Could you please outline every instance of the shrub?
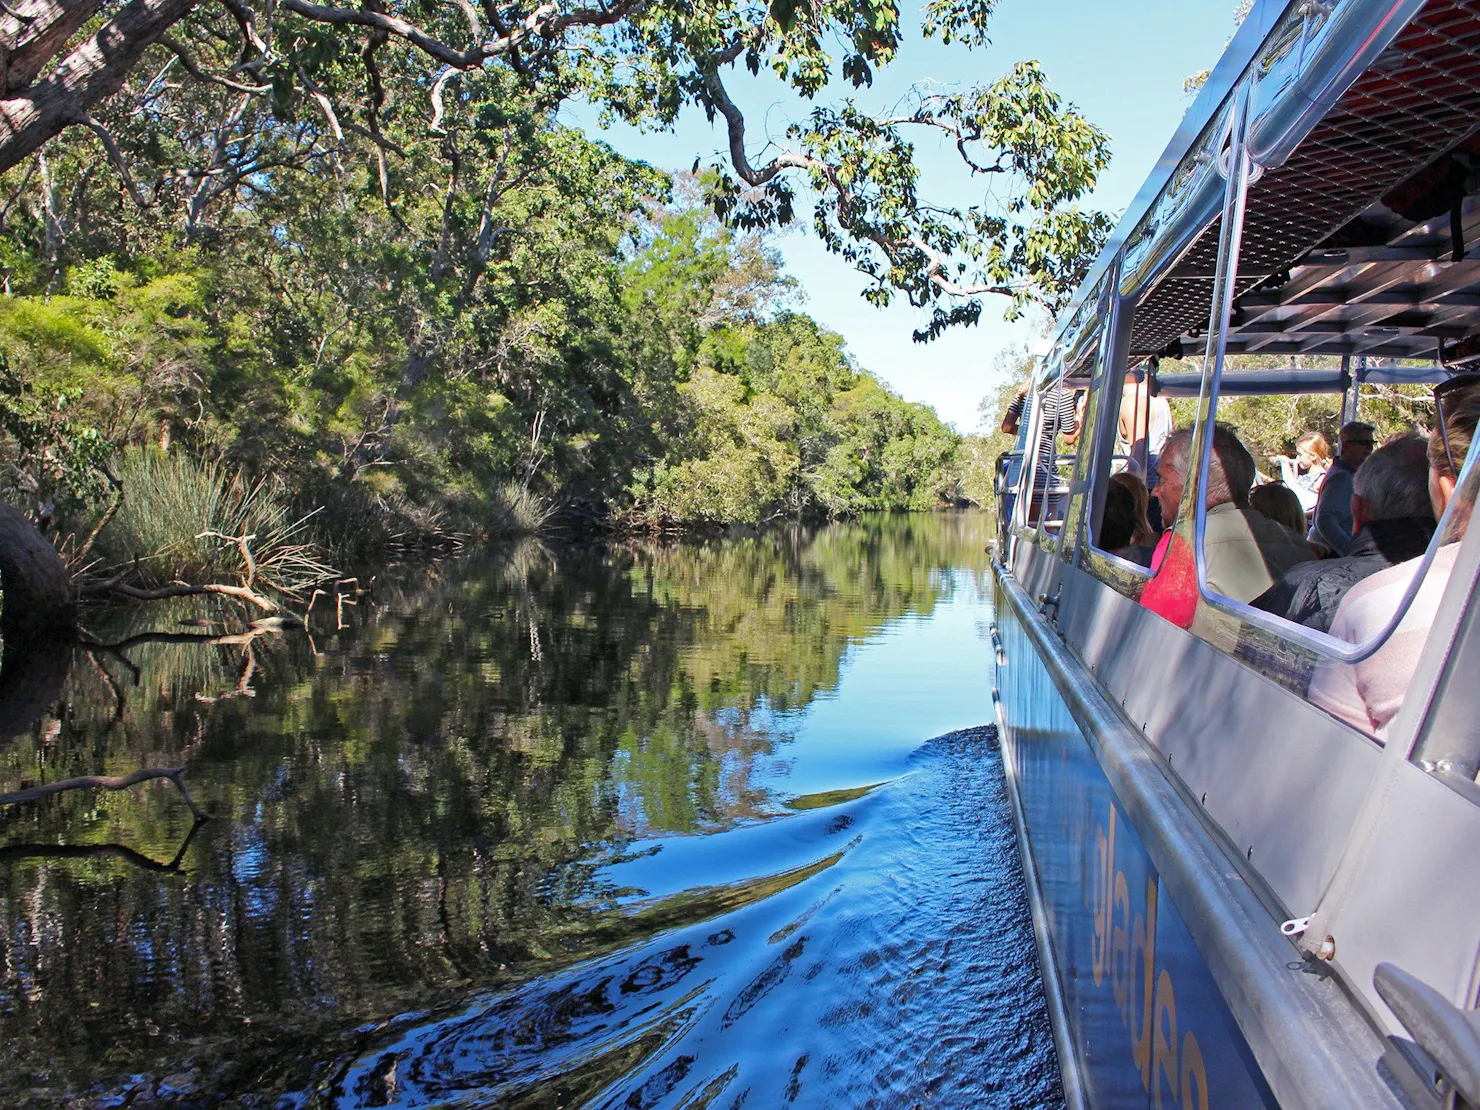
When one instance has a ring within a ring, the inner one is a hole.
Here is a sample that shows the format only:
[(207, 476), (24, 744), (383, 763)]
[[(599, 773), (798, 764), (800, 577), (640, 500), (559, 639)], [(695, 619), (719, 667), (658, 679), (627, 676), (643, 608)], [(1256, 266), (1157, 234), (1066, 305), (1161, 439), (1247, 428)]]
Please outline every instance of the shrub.
[[(123, 495), (117, 511), (99, 538), (98, 546), (105, 561), (116, 566), (135, 561), (145, 579), (160, 583), (178, 579), (204, 582), (234, 576), (295, 594), (336, 574), (307, 532), (312, 515), (294, 515), (282, 484), (264, 478), (253, 481), (214, 462), (197, 459), (184, 452), (165, 452), (151, 448), (128, 448), (117, 463)], [(246, 537), (244, 544), (231, 541), (231, 537)]]

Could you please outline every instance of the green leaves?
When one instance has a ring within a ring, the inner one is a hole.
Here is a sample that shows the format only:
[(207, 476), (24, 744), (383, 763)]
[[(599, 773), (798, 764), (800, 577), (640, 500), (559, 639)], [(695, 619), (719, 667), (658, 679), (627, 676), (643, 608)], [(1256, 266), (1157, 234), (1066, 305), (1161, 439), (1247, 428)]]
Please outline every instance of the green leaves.
[(969, 46), (985, 46), (989, 44), (988, 27), (998, 0), (929, 0), (923, 8), (922, 29), (926, 38), (939, 38), (944, 45), (959, 43)]

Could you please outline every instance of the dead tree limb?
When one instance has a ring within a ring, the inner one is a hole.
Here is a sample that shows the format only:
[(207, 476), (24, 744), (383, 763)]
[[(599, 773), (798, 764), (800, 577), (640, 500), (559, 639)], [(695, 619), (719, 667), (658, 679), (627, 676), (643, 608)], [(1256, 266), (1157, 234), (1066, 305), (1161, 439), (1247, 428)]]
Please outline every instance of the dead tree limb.
[(275, 602), (247, 587), (210, 583), (195, 585), (177, 582), (169, 586), (148, 589), (133, 586), (117, 578), (83, 587), (81, 591), (83, 597), (105, 597), (113, 595), (141, 601), (161, 600), (179, 597), (211, 595), (227, 596), (248, 602), (267, 613), (277, 613), (281, 609)]
[(120, 776), (81, 776), (0, 795), (0, 806), (34, 802), (61, 792), (82, 789), (102, 789), (120, 791), (143, 782), (163, 778), (173, 783), (194, 815), (202, 821), (210, 818), (195, 803), (182, 781), (185, 767), (164, 768), (148, 767)]

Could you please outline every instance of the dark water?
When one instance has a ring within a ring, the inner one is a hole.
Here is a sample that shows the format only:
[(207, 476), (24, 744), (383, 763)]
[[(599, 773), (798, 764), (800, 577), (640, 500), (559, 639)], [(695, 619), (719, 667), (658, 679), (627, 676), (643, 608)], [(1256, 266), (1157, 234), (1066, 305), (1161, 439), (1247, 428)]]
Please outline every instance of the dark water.
[[(1060, 1094), (996, 753), (989, 736), (985, 520), (945, 516), (883, 520), (687, 546), (578, 551), (531, 548), (386, 574), (354, 606), (316, 608), (311, 632), (268, 634), (227, 643), (137, 641), (117, 652), (76, 653), (57, 705), (0, 750), (0, 792), (79, 775), (185, 765), (184, 783), (212, 820), (199, 824), (169, 780), (0, 808), (0, 1105), (691, 1107), (1052, 1107)], [(129, 614), (127, 627), (99, 619), (93, 633), (116, 642), (153, 631), (204, 637), (200, 609)]]

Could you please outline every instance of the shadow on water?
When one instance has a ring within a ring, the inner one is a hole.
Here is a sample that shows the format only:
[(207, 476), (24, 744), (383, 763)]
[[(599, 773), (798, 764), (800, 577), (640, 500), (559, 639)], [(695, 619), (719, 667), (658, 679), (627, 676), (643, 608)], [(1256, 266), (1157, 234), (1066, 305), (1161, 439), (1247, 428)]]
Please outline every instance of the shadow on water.
[(951, 516), (884, 520), (678, 546), (554, 552), (533, 548), (387, 575), (353, 607), (316, 616), (311, 633), (222, 638), (224, 610), (182, 609), (92, 630), (114, 644), (145, 634), (119, 656), (79, 655), (35, 725), (0, 751), (0, 792), (83, 775), (185, 765), (194, 798), (217, 819), (199, 825), (168, 782), (110, 795), (86, 790), (0, 810), (0, 1102), (44, 1105), (475, 1106), (1053, 1105), (1057, 1082), (995, 751), (979, 729), (927, 737), (984, 719), (984, 520)]

